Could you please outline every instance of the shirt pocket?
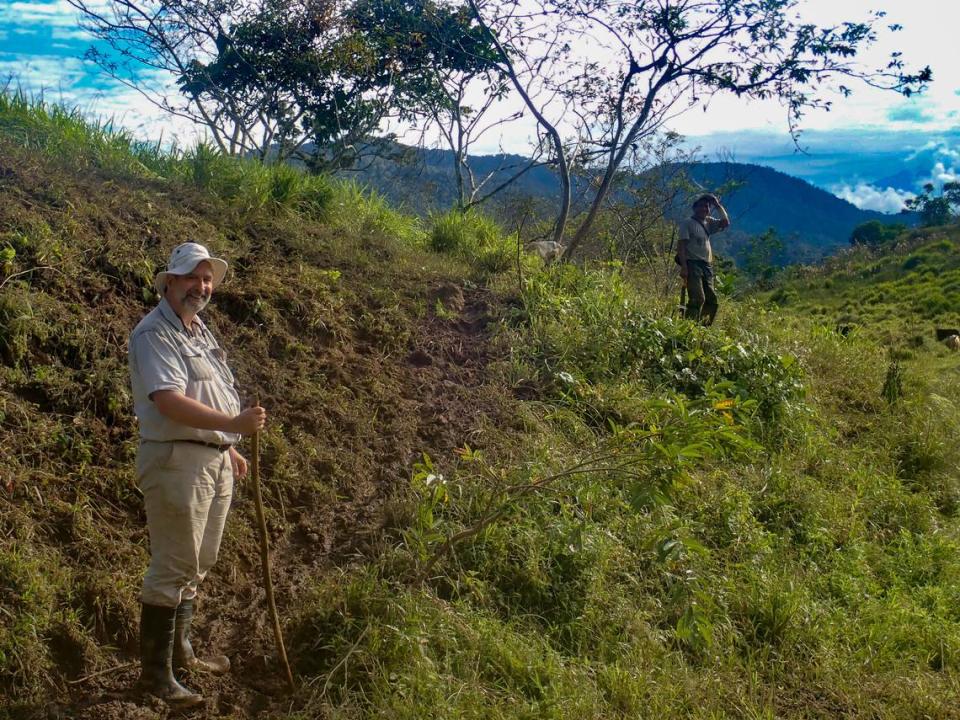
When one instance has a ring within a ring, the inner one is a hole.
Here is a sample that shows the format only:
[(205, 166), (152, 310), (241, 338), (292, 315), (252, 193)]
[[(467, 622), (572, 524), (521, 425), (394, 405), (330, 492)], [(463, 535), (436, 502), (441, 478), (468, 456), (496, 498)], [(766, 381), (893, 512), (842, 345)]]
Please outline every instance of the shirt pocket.
[(201, 350), (185, 343), (180, 346), (180, 351), (183, 362), (187, 368), (190, 381), (196, 382), (209, 381), (213, 379), (213, 370)]
[(211, 354), (221, 370), (224, 377), (229, 385), (233, 385), (235, 381), (234, 376), (227, 363), (227, 357), (225, 352), (220, 348), (219, 347), (211, 349)]

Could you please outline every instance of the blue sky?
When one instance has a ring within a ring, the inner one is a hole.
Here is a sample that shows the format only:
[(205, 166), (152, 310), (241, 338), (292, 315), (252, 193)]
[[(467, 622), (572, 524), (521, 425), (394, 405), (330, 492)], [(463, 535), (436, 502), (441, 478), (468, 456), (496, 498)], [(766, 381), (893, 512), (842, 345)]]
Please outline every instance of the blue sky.
[(77, 27), (75, 14), (66, 2), (15, 2), (0, 0), (0, 69), (5, 77), (13, 75), (31, 86), (56, 90), (60, 86), (72, 94), (84, 95), (104, 88), (104, 82), (80, 59), (90, 43), (90, 38)]
[[(960, 178), (960, 65), (956, 39), (960, 5), (939, 0), (842, 0), (805, 0), (801, 6), (804, 19), (823, 24), (862, 17), (879, 6), (888, 11), (888, 21), (903, 24), (903, 31), (881, 39), (874, 56), (863, 59), (879, 63), (891, 49), (900, 49), (909, 62), (932, 65), (935, 81), (923, 96), (909, 99), (859, 86), (851, 99), (837, 99), (832, 111), (811, 113), (805, 118), (800, 154), (788, 136), (784, 110), (772, 102), (745, 104), (733, 98), (718, 98), (677, 118), (672, 127), (687, 136), (692, 147), (699, 147), (705, 160), (721, 155), (743, 162), (764, 164), (805, 179), (863, 207), (893, 212), (926, 181), (937, 183)], [(9, 78), (32, 93), (79, 108), (94, 117), (109, 118), (144, 139), (164, 138), (189, 143), (196, 137), (195, 128), (162, 115), (138, 93), (107, 78), (82, 57), (92, 40), (78, 27), (75, 10), (64, 0), (18, 1), (0, 0), (0, 78)], [(524, 152), (525, 133), (516, 131), (478, 150)]]

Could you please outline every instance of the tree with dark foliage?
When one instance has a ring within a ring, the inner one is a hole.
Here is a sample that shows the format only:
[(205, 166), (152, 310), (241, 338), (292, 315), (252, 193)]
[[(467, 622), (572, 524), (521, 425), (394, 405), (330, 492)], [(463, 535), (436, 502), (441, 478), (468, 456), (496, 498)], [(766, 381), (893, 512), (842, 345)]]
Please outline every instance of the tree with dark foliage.
[(934, 196), (935, 186), (931, 183), (925, 184), (921, 194), (906, 201), (905, 206), (906, 210), (919, 212), (921, 225), (925, 227), (942, 225), (946, 225), (956, 221), (960, 210), (960, 182), (953, 181), (944, 183), (939, 194)]
[[(383, 129), (387, 119), (410, 119), (427, 99), (438, 95), (438, 72), (477, 73), (490, 66), (482, 37), (470, 29), (468, 16), (424, 2), (376, 2), (371, 0), (343, 3), (324, 0), (112, 0), (106, 5), (84, 0), (68, 0), (80, 11), (84, 27), (105, 44), (89, 50), (88, 56), (116, 78), (140, 91), (163, 110), (203, 125), (220, 151), (280, 161), (296, 157), (316, 169), (350, 167), (362, 153), (393, 146)], [(169, 91), (169, 79), (175, 79), (179, 92)]]

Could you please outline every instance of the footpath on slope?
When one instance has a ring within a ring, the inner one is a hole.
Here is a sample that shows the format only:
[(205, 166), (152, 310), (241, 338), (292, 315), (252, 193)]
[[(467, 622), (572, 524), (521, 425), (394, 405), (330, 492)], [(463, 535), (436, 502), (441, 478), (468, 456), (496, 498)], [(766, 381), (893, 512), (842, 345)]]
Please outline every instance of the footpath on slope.
[[(125, 341), (130, 329), (156, 302), (144, 288), (173, 245), (188, 238), (205, 242), (232, 262), (229, 280), (215, 295), (206, 319), (221, 340), (247, 401), (257, 394), (271, 416), (263, 441), (262, 468), (277, 599), (282, 615), (295, 608), (314, 577), (360, 558), (379, 542), (414, 463), (426, 452), (442, 464), (464, 443), (482, 448), (484, 423), (498, 424), (510, 414), (510, 393), (488, 368), (494, 351), (488, 327), (498, 313), (497, 300), (487, 291), (463, 284), (436, 262), (362, 228), (354, 237), (287, 217), (244, 216), (187, 187), (69, 170), (10, 146), (0, 146), (0, 237), (16, 247), (19, 266), (37, 269), (9, 279), (0, 290), (0, 428), (4, 437), (0, 453), (0, 551), (29, 560), (21, 574), (3, 566), (12, 588), (34, 582), (43, 592), (0, 595), (3, 613), (34, 612), (39, 619), (35, 644), (0, 670), (0, 693), (15, 703), (17, 717), (150, 718), (167, 716), (162, 703), (145, 703), (133, 687), (137, 674), (137, 587), (147, 559), (147, 540), (141, 499), (132, 484), (137, 431), (127, 389)], [(206, 697), (208, 716), (252, 717), (286, 705), (263, 596), (251, 493), (239, 482), (220, 559), (202, 587), (196, 627), (199, 649), (229, 654), (234, 667), (225, 678), (190, 678)], [(24, 597), (47, 597), (34, 608)]]

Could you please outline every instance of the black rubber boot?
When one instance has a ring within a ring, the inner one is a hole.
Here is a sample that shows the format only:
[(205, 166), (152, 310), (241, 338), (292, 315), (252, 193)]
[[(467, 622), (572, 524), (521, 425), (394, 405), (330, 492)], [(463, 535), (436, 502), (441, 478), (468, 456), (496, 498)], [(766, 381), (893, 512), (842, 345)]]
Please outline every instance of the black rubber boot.
[(202, 659), (195, 656), (189, 637), (194, 611), (194, 599), (182, 600), (176, 611), (176, 618), (173, 651), (173, 663), (175, 668), (191, 671), (207, 672), (219, 675), (225, 674), (230, 669), (230, 660), (224, 655), (216, 655)]
[(175, 678), (172, 671), (172, 660), (176, 609), (142, 604), (140, 634), (141, 668), (140, 684), (143, 689), (165, 701), (169, 705), (177, 707), (192, 707), (203, 703), (203, 697), (180, 684)]

